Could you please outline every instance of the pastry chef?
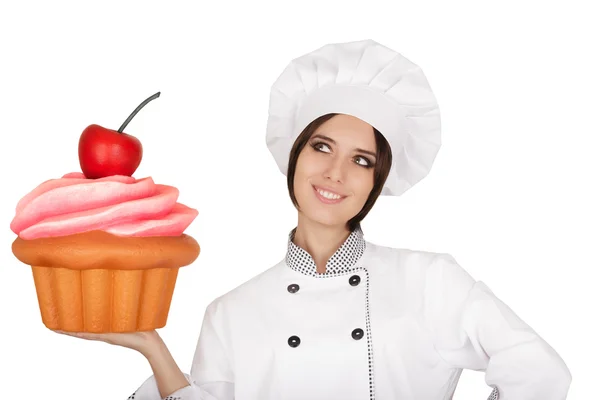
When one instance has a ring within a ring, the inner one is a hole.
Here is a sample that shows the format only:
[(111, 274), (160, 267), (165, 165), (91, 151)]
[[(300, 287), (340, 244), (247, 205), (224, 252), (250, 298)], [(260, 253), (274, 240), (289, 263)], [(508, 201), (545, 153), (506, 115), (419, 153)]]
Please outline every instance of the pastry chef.
[[(418, 400), (451, 400), (463, 369), (485, 371), (485, 383), (490, 386), (490, 400), (563, 400), (567, 395), (572, 376), (560, 355), (483, 283), (472, 278), (450, 254), (385, 247), (366, 240), (359, 223), (379, 195), (399, 196), (429, 173), (440, 146), (440, 116), (437, 102), (421, 69), (400, 54), (372, 40), (329, 44), (291, 61), (272, 86), (266, 142), (280, 170), (287, 175), (291, 197), (298, 210), (298, 224), (290, 233), (287, 248), (280, 262), (266, 267), (264, 272), (213, 301), (206, 310), (190, 374), (183, 374), (177, 369), (152, 367), (154, 372), (129, 399), (142, 400)], [(183, 384), (172, 386), (176, 375)]]

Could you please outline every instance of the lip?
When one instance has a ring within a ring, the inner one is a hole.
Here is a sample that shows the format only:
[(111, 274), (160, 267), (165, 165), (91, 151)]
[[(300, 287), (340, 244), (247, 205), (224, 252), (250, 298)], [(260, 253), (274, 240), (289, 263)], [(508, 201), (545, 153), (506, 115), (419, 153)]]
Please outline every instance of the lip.
[[(317, 198), (322, 202), (326, 204), (337, 204), (341, 202), (347, 197), (333, 191), (329, 190), (325, 188), (319, 187), (313, 185), (313, 190)], [(320, 195), (317, 189), (317, 188), (326, 191), (336, 194), (340, 195), (342, 197), (338, 199), (329, 199), (324, 197)]]

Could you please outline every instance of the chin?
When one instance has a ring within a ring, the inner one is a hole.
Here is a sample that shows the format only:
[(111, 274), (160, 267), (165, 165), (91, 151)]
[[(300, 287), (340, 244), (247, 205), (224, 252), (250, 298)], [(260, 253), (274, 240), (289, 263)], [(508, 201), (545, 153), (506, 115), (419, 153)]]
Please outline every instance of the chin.
[(306, 215), (307, 218), (322, 225), (329, 226), (335, 226), (344, 225), (347, 221), (347, 219), (340, 218), (332, 215), (324, 215), (319, 214), (315, 215)]
[(331, 209), (327, 209), (322, 207), (320, 203), (316, 204), (308, 202), (303, 203), (308, 205), (302, 208), (304, 217), (309, 220), (326, 226), (334, 226), (345, 225), (349, 219), (353, 217), (345, 213), (335, 212)]

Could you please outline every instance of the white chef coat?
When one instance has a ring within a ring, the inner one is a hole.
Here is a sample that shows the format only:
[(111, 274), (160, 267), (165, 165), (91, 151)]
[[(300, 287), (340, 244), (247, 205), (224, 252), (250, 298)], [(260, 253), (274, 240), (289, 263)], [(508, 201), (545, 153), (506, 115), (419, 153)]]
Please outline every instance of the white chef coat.
[[(354, 231), (328, 261), (326, 274), (318, 274), (312, 256), (292, 242), (295, 229), (290, 232), (286, 257), (254, 278), (216, 299), (207, 307), (190, 374), (185, 375), (191, 385), (170, 394), (168, 400), (448, 400), (452, 397), (463, 369), (485, 371), (485, 381), (494, 390), (488, 399), (511, 400), (561, 400), (566, 398), (571, 381), (571, 374), (561, 357), (482, 282), (474, 280), (449, 254), (385, 247), (366, 241), (360, 229)], [(138, 400), (162, 400), (152, 375), (128, 398)]]

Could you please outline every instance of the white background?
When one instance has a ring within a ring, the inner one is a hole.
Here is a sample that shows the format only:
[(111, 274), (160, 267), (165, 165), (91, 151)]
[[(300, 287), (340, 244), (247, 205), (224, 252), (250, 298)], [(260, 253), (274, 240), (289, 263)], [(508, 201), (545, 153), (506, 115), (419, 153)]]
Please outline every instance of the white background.
[[(125, 399), (152, 373), (144, 357), (129, 349), (59, 335), (45, 328), (41, 321), (30, 268), (13, 257), (10, 245), (16, 236), (8, 229), (18, 200), (43, 181), (79, 170), (77, 148), (80, 133), (92, 122), (116, 130), (139, 103), (159, 90), (163, 94), (145, 107), (125, 129), (144, 143), (144, 158), (134, 177), (152, 176), (156, 182), (176, 186), (181, 192), (179, 201), (198, 209), (200, 214), (187, 231), (200, 242), (203, 251), (195, 264), (181, 269), (167, 327), (159, 331), (182, 369), (188, 373), (206, 304), (274, 264), (284, 255), (288, 231), (296, 225), (296, 214), (287, 193), (286, 182), (264, 144), (270, 86), (292, 59), (329, 43), (370, 38), (396, 50), (423, 68), (441, 106), (444, 143), (429, 176), (400, 197), (381, 197), (363, 225), (367, 240), (383, 245), (451, 253), (472, 276), (483, 281), (560, 353), (574, 375), (569, 400), (597, 396), (598, 351), (599, 183), (600, 166), (598, 16), (590, 1), (505, 1), (497, 5), (480, 1), (313, 2), (304, 0), (293, 2), (187, 2), (16, 2), (0, 7), (0, 168), (3, 184), (0, 213), (0, 336), (0, 389), (2, 398), (55, 399)], [(491, 389), (484, 384), (484, 372), (464, 371), (455, 399), (486, 399)]]

